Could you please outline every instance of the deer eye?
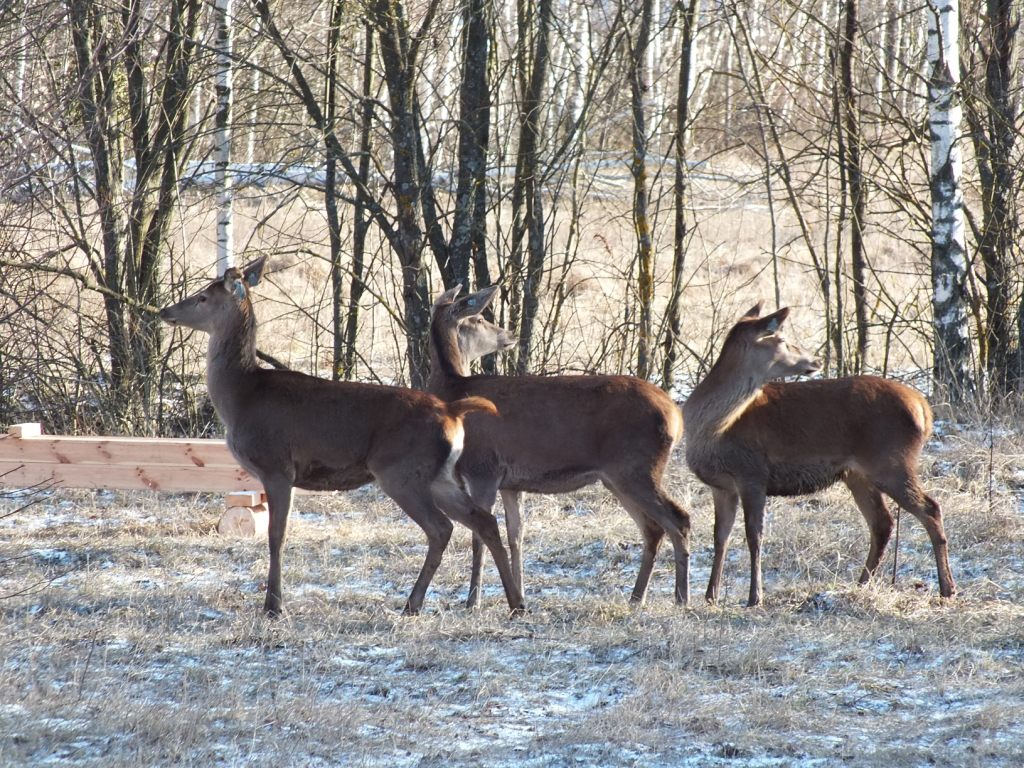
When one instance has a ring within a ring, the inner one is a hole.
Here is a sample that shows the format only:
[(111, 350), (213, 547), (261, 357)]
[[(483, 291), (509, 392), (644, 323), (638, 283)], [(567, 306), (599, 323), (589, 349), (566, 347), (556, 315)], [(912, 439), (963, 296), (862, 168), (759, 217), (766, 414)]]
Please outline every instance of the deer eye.
[(203, 294), (202, 294), (197, 297), (197, 302), (200, 303), (204, 303), (207, 301), (207, 297)]

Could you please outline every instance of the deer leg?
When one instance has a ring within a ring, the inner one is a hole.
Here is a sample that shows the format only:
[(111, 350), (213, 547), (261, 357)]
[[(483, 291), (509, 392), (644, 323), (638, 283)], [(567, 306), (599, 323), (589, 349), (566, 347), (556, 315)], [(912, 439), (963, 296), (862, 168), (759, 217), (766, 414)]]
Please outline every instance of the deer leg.
[(893, 517), (886, 505), (882, 494), (869, 479), (858, 473), (851, 472), (843, 479), (852, 495), (869, 528), (871, 540), (866, 563), (859, 579), (860, 584), (867, 583), (876, 570), (884, 554), (892, 532), (894, 522)]
[(437, 477), (431, 485), (431, 493), (436, 504), (449, 517), (471, 529), (489, 549), (498, 569), (509, 606), (514, 613), (522, 612), (525, 607), (522, 594), (514, 579), (508, 555), (502, 542), (496, 518), (488, 511), (475, 505), (473, 501), (453, 479), (442, 474)]
[[(482, 564), (484, 544), (480, 537), (474, 533), (472, 537), (471, 552), (471, 567), (469, 591), (466, 602), (466, 609), (473, 609), (479, 606), (481, 592)], [(485, 509), (492, 509), (496, 499), (497, 489), (495, 484), (487, 483), (482, 494), (477, 492), (479, 483), (474, 484), (468, 476), (462, 476), (470, 496)]]
[(451, 536), (453, 528), (451, 521), (436, 508), (428, 488), (411, 484), (410, 479), (406, 477), (392, 478), (388, 475), (378, 475), (377, 479), (380, 487), (423, 531), (427, 538), (428, 546), (424, 562), (404, 607), (403, 612), (407, 615), (416, 615), (421, 610), (427, 590), (438, 567)]
[(292, 488), (291, 481), (285, 478), (261, 478), (267, 496), (269, 521), (268, 532), (269, 554), (269, 570), (267, 580), (267, 590), (263, 609), (265, 614), (273, 618), (279, 617), (283, 611), (282, 582), (281, 570), (282, 562), (282, 550), (285, 537), (288, 517), (292, 502)]
[(506, 529), (511, 561), (512, 572), (520, 591), (524, 593), (524, 571), (522, 549), (524, 536), (522, 525), (521, 504), (522, 494), (518, 491), (511, 491), (501, 490), (501, 496), (505, 514)]
[(899, 506), (913, 514), (924, 526), (932, 543), (937, 569), (940, 595), (947, 598), (955, 595), (957, 591), (948, 560), (948, 546), (940, 507), (934, 499), (927, 495), (914, 474), (907, 472), (900, 481), (889, 484), (879, 483), (881, 490), (892, 498)]
[(656, 558), (658, 548), (664, 536), (664, 530), (652, 521), (638, 522), (644, 541), (644, 547), (635, 585), (629, 601), (641, 606), (645, 601)]
[(664, 535), (668, 535), (673, 547), (676, 577), (674, 594), (677, 604), (687, 604), (689, 596), (689, 516), (659, 488), (647, 479), (642, 482), (624, 482), (618, 479), (605, 481), (606, 486), (613, 492), (640, 528), (644, 538), (644, 550), (631, 601), (639, 603), (643, 601), (648, 587), (659, 545)]
[(766, 497), (764, 488), (744, 489), (742, 497), (746, 535), (751, 564), (750, 587), (748, 601), (748, 607), (753, 607), (761, 604), (763, 592), (762, 585), (761, 548), (763, 532), (764, 510)]
[(472, 537), (471, 548), (471, 568), (469, 590), (466, 602), (466, 609), (472, 609), (478, 607), (480, 599), (481, 585), (482, 561), (484, 545), (480, 537), (475, 532)]
[(718, 602), (720, 585), (724, 567), (724, 560), (727, 552), (730, 535), (735, 522), (738, 504), (738, 496), (734, 491), (716, 488), (712, 488), (712, 495), (714, 503), (714, 558), (706, 594), (706, 602), (713, 604)]

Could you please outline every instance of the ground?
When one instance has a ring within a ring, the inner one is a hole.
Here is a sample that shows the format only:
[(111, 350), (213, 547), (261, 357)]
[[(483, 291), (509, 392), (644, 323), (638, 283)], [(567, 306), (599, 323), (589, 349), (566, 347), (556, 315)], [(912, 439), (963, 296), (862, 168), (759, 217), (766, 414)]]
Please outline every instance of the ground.
[(1020, 504), (1019, 435), (997, 429), (965, 431), (942, 424), (925, 457), (925, 483), (944, 507), (959, 597), (940, 602), (930, 546), (920, 524), (904, 515), (894, 587), (891, 551), (877, 580), (863, 589), (854, 584), (867, 548), (867, 531), (843, 488), (810, 498), (771, 501), (764, 559), (766, 599), (763, 608), (744, 608), (749, 562), (740, 529), (734, 535), (720, 607), (705, 606), (702, 597), (711, 561), (711, 499), (676, 456), (669, 470), (671, 492), (693, 515), (693, 599), (688, 609), (673, 605), (670, 548), (663, 548), (646, 606), (627, 603), (640, 556), (639, 533), (610, 495), (596, 487), (571, 495), (528, 498), (526, 557), (528, 614), (509, 619), (492, 565), (487, 571), (482, 610), (462, 608), (469, 567), (467, 534), (458, 530), (419, 617), (399, 613), (426, 550), (420, 530), (374, 489), (298, 497), (284, 563), (287, 617), (274, 622), (261, 617), (266, 541), (227, 539), (213, 532), (223, 501), (211, 496), (71, 491), (2, 494), (0, 532), (0, 765), (647, 766), (1016, 766), (1024, 763), (1024, 517)]

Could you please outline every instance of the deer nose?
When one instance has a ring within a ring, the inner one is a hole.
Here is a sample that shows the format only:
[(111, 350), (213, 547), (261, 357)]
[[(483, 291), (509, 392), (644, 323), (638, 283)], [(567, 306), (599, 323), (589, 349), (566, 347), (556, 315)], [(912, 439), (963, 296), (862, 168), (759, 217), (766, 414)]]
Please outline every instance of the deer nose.
[(166, 322), (170, 324), (176, 324), (176, 319), (172, 317), (168, 310), (168, 307), (160, 310), (158, 314), (161, 319)]

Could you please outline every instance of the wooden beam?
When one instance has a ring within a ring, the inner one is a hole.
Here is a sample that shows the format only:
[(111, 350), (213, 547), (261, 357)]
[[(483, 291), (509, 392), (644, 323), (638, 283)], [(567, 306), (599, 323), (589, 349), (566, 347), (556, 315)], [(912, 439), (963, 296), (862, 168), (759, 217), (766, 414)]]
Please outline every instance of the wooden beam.
[(154, 464), (97, 466), (85, 464), (29, 463), (0, 459), (0, 486), (27, 487), (43, 484), (74, 488), (141, 490), (180, 492), (190, 491), (227, 492), (260, 487), (260, 483), (240, 467), (158, 465)]
[(179, 465), (201, 467), (238, 467), (237, 463), (223, 440), (201, 439), (170, 439), (107, 437), (80, 437), (45, 435), (22, 437), (7, 435), (0, 437), (0, 460), (30, 463), (87, 464), (114, 465)]

